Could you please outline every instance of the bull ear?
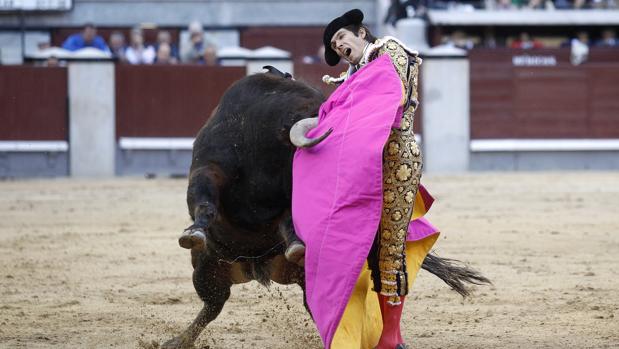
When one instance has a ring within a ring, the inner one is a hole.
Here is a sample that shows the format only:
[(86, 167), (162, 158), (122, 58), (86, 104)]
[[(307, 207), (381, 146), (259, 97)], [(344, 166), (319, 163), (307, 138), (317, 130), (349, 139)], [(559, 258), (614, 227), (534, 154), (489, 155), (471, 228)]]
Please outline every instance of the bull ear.
[(263, 69), (267, 70), (266, 74), (271, 74), (279, 77), (288, 79), (292, 79), (292, 75), (289, 73), (288, 72), (284, 73), (272, 66), (268, 65), (267, 66), (263, 66)]

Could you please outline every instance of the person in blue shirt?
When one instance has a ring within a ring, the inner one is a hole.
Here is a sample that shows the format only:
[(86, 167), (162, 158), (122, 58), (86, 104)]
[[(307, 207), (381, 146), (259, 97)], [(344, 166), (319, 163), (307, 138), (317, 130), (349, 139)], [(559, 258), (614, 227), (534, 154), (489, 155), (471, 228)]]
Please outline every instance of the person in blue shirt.
[(110, 52), (108, 47), (104, 40), (101, 36), (97, 36), (97, 31), (95, 27), (91, 22), (85, 25), (84, 29), (81, 33), (77, 33), (70, 36), (65, 40), (62, 46), (65, 50), (74, 51), (87, 47), (92, 47), (100, 50), (106, 52)]

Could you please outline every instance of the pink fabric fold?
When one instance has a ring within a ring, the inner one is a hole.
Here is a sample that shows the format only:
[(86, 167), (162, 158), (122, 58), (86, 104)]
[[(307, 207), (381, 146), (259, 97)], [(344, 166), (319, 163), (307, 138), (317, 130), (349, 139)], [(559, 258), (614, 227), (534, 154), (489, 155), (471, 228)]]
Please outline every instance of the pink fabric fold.
[[(297, 234), (306, 244), (305, 262), (307, 302), (325, 346), (329, 349), (332, 339), (373, 242), (379, 225), (382, 205), (382, 154), (392, 126), (399, 124), (402, 112), (400, 105), (401, 95), (401, 82), (388, 56), (384, 55), (368, 64), (342, 84), (321, 107), (319, 114), (319, 125), (308, 136), (321, 134), (332, 127), (334, 131), (325, 141), (312, 148), (298, 150), (294, 156), (292, 215)], [(409, 228), (408, 238), (415, 241), (437, 231), (427, 220), (421, 218), (414, 221)], [(428, 209), (432, 197), (423, 189), (422, 195), (428, 195)]]
[(419, 218), (414, 220), (410, 223), (408, 230), (407, 237), (407, 241), (416, 241), (421, 240), (431, 235), (435, 234), (439, 232), (438, 228), (433, 225), (424, 217)]

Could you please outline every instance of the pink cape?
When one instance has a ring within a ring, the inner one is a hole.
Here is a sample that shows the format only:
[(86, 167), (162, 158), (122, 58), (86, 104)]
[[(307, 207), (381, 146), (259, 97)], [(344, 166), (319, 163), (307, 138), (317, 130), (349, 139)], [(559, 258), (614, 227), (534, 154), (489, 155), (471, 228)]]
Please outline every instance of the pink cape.
[[(296, 232), (306, 245), (305, 265), (307, 302), (325, 347), (329, 348), (352, 291), (367, 258), (379, 225), (382, 206), (382, 165), (383, 149), (392, 128), (399, 125), (402, 114), (400, 103), (402, 96), (401, 82), (388, 56), (384, 55), (367, 65), (341, 85), (320, 108), (319, 125), (308, 136), (320, 135), (331, 127), (335, 131), (323, 142), (312, 148), (298, 150), (294, 156), (292, 213)], [(426, 219), (421, 218), (412, 222), (409, 228), (408, 240), (415, 241), (438, 232)], [(432, 199), (425, 189), (420, 187), (420, 194), (428, 209)]]

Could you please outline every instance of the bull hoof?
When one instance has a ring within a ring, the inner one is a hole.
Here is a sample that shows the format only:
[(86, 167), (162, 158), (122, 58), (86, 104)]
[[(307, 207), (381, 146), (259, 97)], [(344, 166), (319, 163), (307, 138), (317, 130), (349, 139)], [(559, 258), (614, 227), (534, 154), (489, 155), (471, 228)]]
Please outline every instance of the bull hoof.
[(304, 268), (305, 246), (301, 242), (297, 241), (293, 241), (285, 251), (285, 258), (290, 262), (298, 265)]
[(181, 336), (170, 339), (161, 345), (161, 349), (191, 349), (195, 348), (194, 344), (183, 340), (182, 336)]
[(197, 250), (204, 250), (206, 246), (206, 237), (205, 233), (201, 230), (185, 230), (179, 239), (179, 245), (184, 248), (188, 249)]

